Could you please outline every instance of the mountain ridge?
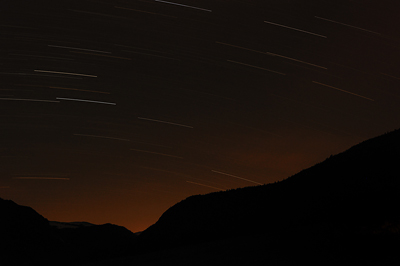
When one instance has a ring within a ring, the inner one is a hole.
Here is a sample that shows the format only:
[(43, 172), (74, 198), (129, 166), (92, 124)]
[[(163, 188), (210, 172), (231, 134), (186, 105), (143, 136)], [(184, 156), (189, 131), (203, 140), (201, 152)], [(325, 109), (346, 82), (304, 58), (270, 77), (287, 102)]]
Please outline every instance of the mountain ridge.
[[(395, 265), (400, 262), (400, 257), (397, 252), (400, 247), (400, 214), (398, 210), (400, 182), (398, 175), (398, 163), (400, 159), (400, 129), (362, 142), (337, 155), (332, 155), (323, 161), (281, 181), (265, 185), (242, 188), (191, 196), (170, 207), (157, 222), (139, 234), (135, 234), (123, 227), (109, 224), (95, 225), (79, 222), (75, 223), (50, 222), (31, 208), (20, 206), (12, 201), (0, 199), (0, 209), (5, 214), (8, 207), (12, 212), (0, 221), (2, 233), (14, 226), (8, 239), (4, 237), (1, 242), (6, 247), (9, 241), (17, 243), (6, 248), (8, 258), (18, 258), (17, 263), (5, 265), (31, 265), (36, 263), (52, 265), (55, 261), (45, 257), (49, 252), (60, 258), (64, 258), (65, 265), (121, 265), (205, 265), (219, 265), (223, 264), (236, 265), (293, 265), (300, 262), (321, 263), (328, 265)], [(38, 229), (24, 228), (24, 223), (37, 219)], [(20, 226), (26, 234), (16, 240), (12, 239)], [(23, 219), (22, 223), (11, 221), (22, 219), (19, 210), (34, 218)], [(77, 227), (73, 228), (56, 229), (55, 223)], [(21, 253), (22, 247), (28, 250)]]
[(400, 158), (400, 130), (396, 130), (362, 142), (337, 155), (333, 155), (323, 161), (284, 180), (270, 184), (207, 194), (191, 196), (168, 209), (157, 222), (144, 231), (141, 235), (142, 244), (155, 251), (167, 247), (177, 247), (203, 242), (223, 240), (233, 235), (257, 234), (276, 239), (283, 235), (295, 235), (305, 237), (300, 231), (308, 230), (308, 244), (318, 243), (329, 245), (333, 241), (336, 249), (346, 239), (351, 239), (364, 238), (368, 239), (375, 232), (374, 236), (388, 234), (390, 230), (383, 230), (385, 224), (392, 228), (391, 232), (395, 232), (399, 225), (400, 213), (395, 211), (400, 198), (397, 192), (400, 187), (400, 181), (396, 174), (397, 164)]

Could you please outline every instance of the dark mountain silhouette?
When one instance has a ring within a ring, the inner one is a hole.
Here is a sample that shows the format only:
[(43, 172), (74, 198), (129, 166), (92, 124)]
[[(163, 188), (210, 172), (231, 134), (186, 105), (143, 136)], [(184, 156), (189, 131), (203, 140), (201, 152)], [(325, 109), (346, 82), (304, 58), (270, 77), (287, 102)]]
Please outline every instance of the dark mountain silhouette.
[(6, 200), (0, 199), (0, 248), (1, 265), (73, 265), (96, 260), (105, 259), (126, 255), (128, 250), (131, 250), (137, 238), (135, 234), (123, 227), (111, 224), (97, 225), (83, 222), (71, 223), (50, 222), (31, 208), (19, 205), (10, 200)]
[(65, 242), (69, 249), (74, 251), (75, 261), (79, 262), (95, 260), (122, 256), (130, 253), (137, 236), (133, 233), (124, 227), (111, 224), (109, 224), (86, 226), (81, 226), (77, 228), (69, 228), (59, 229), (57, 232), (58, 236)]
[[(79, 222), (71, 223), (49, 222), (30, 208), (17, 205), (11, 201), (0, 200), (1, 224), (2, 245), (7, 247), (3, 258), (15, 258), (14, 265), (54, 264), (65, 265), (137, 265), (296, 265), (300, 263), (327, 265), (400, 265), (400, 212), (398, 208), (400, 201), (400, 179), (398, 175), (400, 156), (400, 129), (363, 142), (338, 155), (331, 156), (322, 162), (282, 181), (262, 186), (250, 187), (189, 197), (168, 209), (156, 223), (137, 236), (122, 227), (108, 224), (100, 225)], [(49, 253), (57, 259), (50, 259)]]
[(0, 199), (0, 206), (2, 217), (1, 215), (0, 223), (3, 233), (1, 238), (9, 240), (15, 239), (18, 234), (30, 234), (34, 235), (37, 231), (40, 232), (48, 228), (49, 224), (48, 220), (46, 219), (31, 208), (26, 206), (21, 206), (17, 204), (10, 200)]
[(52, 248), (61, 244), (59, 240), (52, 232), (48, 220), (29, 207), (19, 205), (10, 200), (6, 200), (0, 199), (0, 249), (2, 265), (28, 265), (31, 260), (41, 259), (44, 263), (48, 258), (47, 251), (57, 251)]
[[(179, 263), (183, 257), (189, 265), (201, 262), (216, 265), (230, 256), (234, 257), (230, 264), (245, 265), (251, 257), (253, 264), (276, 261), (297, 262), (300, 258), (306, 261), (322, 261), (328, 265), (330, 260), (333, 264), (382, 264), (400, 261), (397, 250), (400, 246), (400, 212), (398, 208), (400, 201), (400, 178), (398, 174), (400, 158), (400, 131), (397, 130), (363, 142), (338, 155), (332, 156), (320, 163), (282, 181), (271, 184), (189, 197), (168, 209), (155, 224), (151, 226), (140, 235), (140, 249), (154, 251), (151, 260), (141, 260), (146, 265), (153, 265), (148, 261), (154, 261), (157, 253), (162, 259), (168, 254), (172, 263)], [(195, 251), (202, 250), (204, 257)], [(171, 253), (166, 252), (167, 247)]]

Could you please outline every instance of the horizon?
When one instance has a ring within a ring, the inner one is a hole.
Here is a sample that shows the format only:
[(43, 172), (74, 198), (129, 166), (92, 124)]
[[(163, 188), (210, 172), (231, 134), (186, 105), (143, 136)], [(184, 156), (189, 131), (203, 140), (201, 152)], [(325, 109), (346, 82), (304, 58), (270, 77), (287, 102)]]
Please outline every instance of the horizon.
[(277, 0), (240, 2), (178, 0), (173, 1), (57, 1), (42, 0), (34, 4), (14, 1), (5, 7), (7, 14), (0, 25), (2, 61), (0, 65), (0, 124), (2, 136), (0, 140), (0, 197), (31, 208), (50, 221), (65, 222), (78, 221), (100, 224), (110, 223), (123, 226), (133, 232), (141, 232), (156, 222), (164, 211), (189, 196), (281, 181), (361, 142), (399, 128), (400, 114), (399, 110), (400, 56), (397, 44), (400, 39), (400, 20), (395, 11), (396, 1), (384, 3), (378, 1), (343, 3), (331, 0), (325, 2), (293, 0), (288, 4)]

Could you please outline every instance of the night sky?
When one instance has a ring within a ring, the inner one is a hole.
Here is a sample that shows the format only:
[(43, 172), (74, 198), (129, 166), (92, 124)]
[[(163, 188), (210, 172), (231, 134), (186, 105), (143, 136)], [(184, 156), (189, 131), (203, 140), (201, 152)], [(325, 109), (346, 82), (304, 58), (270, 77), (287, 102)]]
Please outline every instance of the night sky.
[(85, 221), (97, 224), (112, 223), (124, 226), (134, 232), (141, 231), (157, 221), (161, 214), (171, 206), (191, 195), (270, 183), (284, 179), (364, 140), (398, 128), (400, 120), (400, 19), (396, 1), (368, 0), (203, 0), (145, 1), (136, 0), (16, 1), (2, 2), (0, 24), (0, 197), (30, 206), (48, 219), (65, 222)]

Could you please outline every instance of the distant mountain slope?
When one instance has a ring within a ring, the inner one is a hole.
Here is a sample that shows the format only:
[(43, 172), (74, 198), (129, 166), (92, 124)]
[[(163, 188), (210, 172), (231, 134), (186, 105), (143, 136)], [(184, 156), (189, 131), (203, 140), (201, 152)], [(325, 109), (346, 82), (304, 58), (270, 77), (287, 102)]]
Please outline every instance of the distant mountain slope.
[(79, 262), (90, 261), (108, 258), (118, 257), (129, 254), (129, 252), (134, 246), (137, 236), (133, 233), (124, 227), (107, 223), (109, 224), (86, 226), (75, 228), (70, 228), (60, 229), (56, 232), (63, 241), (67, 245), (69, 250), (73, 251), (75, 257), (75, 261)]
[(21, 234), (29, 232), (32, 233), (43, 230), (48, 228), (49, 224), (48, 220), (46, 219), (31, 208), (26, 206), (21, 206), (17, 204), (10, 200), (5, 200), (0, 198), (0, 208), (2, 216), (0, 220), (0, 226), (4, 231), (2, 235), (2, 238), (13, 235), (14, 238), (16, 234)]
[(280, 182), (261, 186), (245, 188), (190, 197), (173, 206), (165, 212), (155, 224), (151, 226), (140, 235), (142, 249), (158, 250), (174, 247), (196, 245), (207, 242), (214, 243), (228, 239), (238, 244), (243, 238), (253, 243), (255, 238), (264, 240), (267, 249), (277, 245), (289, 246), (295, 243), (300, 244), (296, 249), (325, 247), (333, 252), (337, 252), (358, 258), (363, 254), (355, 252), (353, 244), (363, 247), (367, 257), (377, 252), (376, 257), (389, 257), (400, 260), (397, 253), (389, 252), (394, 245), (400, 247), (399, 227), (400, 223), (400, 212), (398, 208), (400, 201), (400, 178), (399, 173), (400, 151), (400, 131), (397, 130), (363, 142), (342, 153), (331, 157), (322, 162)]
[[(73, 265), (91, 261), (116, 257), (124, 255), (133, 247), (136, 242), (137, 236), (125, 228), (120, 226), (110, 224), (98, 225), (83, 222), (77, 223), (70, 223), (50, 222), (31, 208), (19, 205), (10, 200), (6, 200), (0, 199), (0, 265), (4, 266), (9, 265)], [(68, 224), (70, 228), (59, 229), (59, 227), (66, 227)]]
[(2, 265), (28, 265), (40, 257), (44, 264), (46, 263), (47, 253), (56, 251), (52, 247), (60, 246), (61, 242), (59, 240), (53, 233), (49, 225), (48, 220), (29, 207), (19, 205), (10, 200), (6, 200), (0, 199), (0, 252)]

